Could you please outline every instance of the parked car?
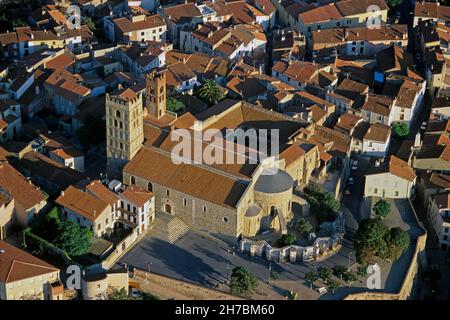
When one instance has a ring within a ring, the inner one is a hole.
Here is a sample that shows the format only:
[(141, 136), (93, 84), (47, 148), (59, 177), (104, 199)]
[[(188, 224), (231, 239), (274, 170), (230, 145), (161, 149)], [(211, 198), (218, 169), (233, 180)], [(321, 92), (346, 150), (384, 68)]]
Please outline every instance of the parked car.
[(130, 294), (132, 298), (139, 298), (141, 296), (141, 292), (140, 290), (136, 288), (132, 288)]
[(347, 181), (349, 185), (353, 185), (354, 183), (354, 178), (351, 177), (347, 179), (349, 180)]
[(422, 130), (426, 130), (427, 126), (427, 122), (425, 121), (423, 122), (422, 123), (420, 129)]
[(354, 172), (355, 171), (358, 169), (358, 161), (356, 160), (355, 161), (354, 160), (351, 168)]

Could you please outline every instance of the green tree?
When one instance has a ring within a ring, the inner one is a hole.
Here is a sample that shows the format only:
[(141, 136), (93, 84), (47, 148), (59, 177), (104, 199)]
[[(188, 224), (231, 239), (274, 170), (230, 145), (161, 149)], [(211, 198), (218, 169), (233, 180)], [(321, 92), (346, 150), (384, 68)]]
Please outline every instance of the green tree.
[(365, 265), (358, 265), (356, 273), (358, 277), (363, 278), (367, 276), (367, 266)]
[(198, 91), (198, 97), (210, 105), (216, 104), (224, 98), (224, 94), (223, 93), (213, 80), (207, 79)]
[[(388, 228), (386, 227), (380, 219), (366, 219), (361, 222), (358, 230), (355, 236), (354, 245), (356, 252), (356, 257), (359, 263), (367, 263), (364, 258), (368, 253), (380, 257), (384, 257), (386, 253), (388, 248), (385, 239), (389, 232)], [(364, 256), (361, 254), (364, 253)]]
[(381, 199), (377, 201), (373, 207), (373, 211), (375, 212), (376, 217), (383, 219), (384, 218), (390, 213), (391, 209), (390, 203), (387, 201), (383, 199)]
[(95, 23), (92, 19), (91, 17), (85, 17), (82, 22), (82, 24), (88, 26), (89, 29), (94, 32), (97, 28)]
[(400, 138), (404, 138), (404, 137), (408, 136), (409, 132), (409, 128), (407, 123), (403, 123), (397, 122), (392, 125), (392, 128), (394, 135)]
[(340, 288), (339, 287), (339, 283), (338, 282), (333, 280), (329, 280), (327, 284), (327, 286), (328, 290), (332, 292), (333, 296), (335, 293), (336, 289)]
[(348, 288), (350, 288), (351, 284), (356, 281), (358, 280), (357, 275), (350, 271), (347, 271), (342, 275), (342, 279), (347, 283)]
[(318, 274), (320, 278), (321, 279), (326, 283), (328, 283), (330, 280), (332, 275), (332, 271), (331, 269), (326, 267), (320, 266), (318, 269)]
[(230, 292), (235, 295), (246, 298), (249, 298), (257, 285), (257, 280), (255, 276), (249, 272), (244, 266), (239, 266), (234, 268), (231, 275), (230, 288)]
[(296, 236), (293, 234), (284, 234), (277, 242), (278, 246), (282, 247), (285, 246), (291, 245), (296, 243)]
[(343, 278), (343, 273), (344, 275), (347, 271), (347, 268), (343, 266), (340, 265), (336, 265), (332, 267), (332, 274), (337, 277), (341, 279)]
[(108, 295), (108, 300), (129, 300), (129, 297), (124, 287), (120, 289), (115, 289), (109, 294)]
[(174, 112), (176, 113), (184, 110), (185, 106), (182, 102), (172, 97), (169, 97), (166, 102), (166, 107), (168, 111)]
[(405, 231), (397, 227), (390, 229), (389, 237), (386, 239), (389, 247), (389, 251), (388, 258), (392, 260), (397, 260), (408, 248), (410, 244), (410, 238), (408, 232)]
[(58, 227), (58, 234), (55, 240), (57, 246), (61, 249), (65, 251), (69, 256), (74, 257), (80, 256), (88, 253), (91, 247), (91, 240), (93, 236), (93, 233), (90, 229), (82, 227), (78, 224), (74, 222), (70, 221), (62, 221)]
[(310, 203), (312, 212), (316, 215), (319, 221), (330, 221), (335, 219), (336, 213), (340, 207), (340, 203), (335, 197), (333, 193), (327, 192), (315, 184), (311, 182), (304, 190), (307, 196), (308, 202)]
[(301, 218), (298, 220), (297, 227), (297, 231), (301, 234), (306, 235), (310, 233), (313, 229), (313, 228), (310, 222), (307, 220), (303, 218)]
[(310, 288), (312, 289), (313, 286), (316, 281), (319, 280), (319, 274), (315, 271), (310, 271), (305, 274), (305, 280), (309, 282), (310, 282)]

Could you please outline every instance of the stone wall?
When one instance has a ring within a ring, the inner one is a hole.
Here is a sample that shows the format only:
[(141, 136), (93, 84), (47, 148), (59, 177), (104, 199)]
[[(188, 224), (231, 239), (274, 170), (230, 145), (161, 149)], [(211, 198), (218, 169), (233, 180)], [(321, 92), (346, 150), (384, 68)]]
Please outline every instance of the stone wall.
[[(149, 181), (151, 184), (151, 189), (155, 196), (155, 211), (161, 210), (175, 215), (191, 226), (194, 226), (198, 229), (204, 229), (214, 233), (221, 233), (235, 238), (239, 235), (238, 224), (238, 210), (234, 208), (221, 206), (189, 195), (145, 179), (140, 177), (135, 177), (135, 184), (143, 189), (147, 190)], [(128, 185), (131, 185), (130, 174), (123, 171), (123, 182)], [(170, 205), (170, 212), (167, 211)], [(194, 184), (192, 187), (195, 188)]]

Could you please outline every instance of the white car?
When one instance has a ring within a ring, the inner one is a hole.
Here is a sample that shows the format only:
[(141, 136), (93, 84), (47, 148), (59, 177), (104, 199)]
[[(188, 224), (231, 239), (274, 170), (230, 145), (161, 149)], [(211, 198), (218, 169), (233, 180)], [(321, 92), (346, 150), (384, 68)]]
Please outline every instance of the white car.
[(420, 129), (422, 130), (426, 130), (427, 126), (427, 122), (425, 121), (423, 122), (422, 123)]
[(356, 159), (354, 162), (353, 160), (352, 168), (350, 168), (354, 171), (356, 171), (358, 168), (358, 162)]
[(349, 179), (348, 177), (348, 183), (349, 185), (353, 185), (354, 183), (354, 178), (350, 177)]

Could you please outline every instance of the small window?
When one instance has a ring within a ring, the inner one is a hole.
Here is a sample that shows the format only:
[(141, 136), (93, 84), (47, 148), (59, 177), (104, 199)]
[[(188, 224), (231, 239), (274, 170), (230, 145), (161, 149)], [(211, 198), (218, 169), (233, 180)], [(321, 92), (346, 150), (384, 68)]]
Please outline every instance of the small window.
[(130, 182), (133, 186), (135, 183), (135, 177), (133, 176), (131, 176), (130, 181)]
[(202, 208), (203, 213), (206, 213), (207, 212), (207, 208), (205, 204)]
[(185, 197), (183, 200), (183, 205), (186, 206), (187, 206), (187, 200)]
[(120, 118), (121, 116), (121, 114), (119, 110), (116, 110), (116, 117)]
[(149, 181), (147, 187), (148, 191), (152, 192), (153, 188), (152, 187), (151, 181), (150, 183)]
[(228, 221), (229, 221), (227, 217), (223, 217), (222, 219), (224, 223), (228, 223)]
[(170, 193), (169, 189), (166, 189), (166, 195), (169, 196), (170, 194)]

